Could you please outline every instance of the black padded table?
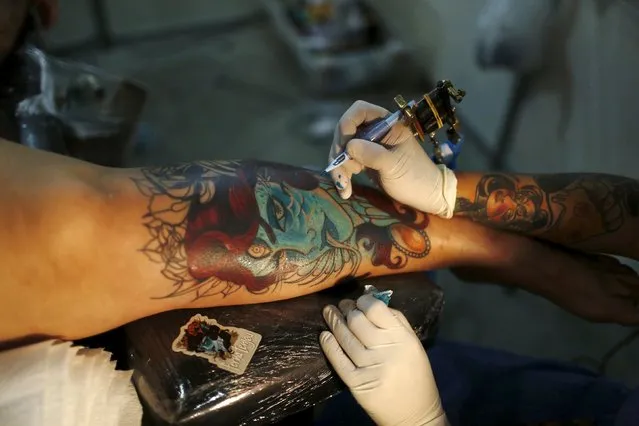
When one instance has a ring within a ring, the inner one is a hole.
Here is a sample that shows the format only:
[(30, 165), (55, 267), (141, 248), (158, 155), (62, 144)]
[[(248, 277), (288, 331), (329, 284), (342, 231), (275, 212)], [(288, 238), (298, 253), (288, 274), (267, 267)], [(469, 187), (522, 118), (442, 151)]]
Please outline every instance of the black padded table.
[[(365, 284), (371, 284), (382, 290), (390, 289), (394, 291), (390, 306), (403, 312), (423, 341), (434, 334), (443, 303), (443, 292), (423, 273), (413, 273), (344, 283), (325, 291), (286, 301), (254, 305), (174, 311), (139, 320), (126, 327), (129, 352), (129, 366), (135, 370), (133, 379), (146, 412), (154, 424), (201, 425), (222, 425), (271, 424), (311, 407), (344, 390), (344, 386), (329, 366), (319, 346), (319, 333), (326, 328), (321, 312), (325, 304), (336, 304), (343, 298), (355, 299), (362, 294)], [(262, 340), (244, 375), (236, 375), (217, 368), (206, 360), (174, 352), (171, 347), (181, 328), (196, 313), (215, 319), (222, 325), (248, 329), (262, 335)]]

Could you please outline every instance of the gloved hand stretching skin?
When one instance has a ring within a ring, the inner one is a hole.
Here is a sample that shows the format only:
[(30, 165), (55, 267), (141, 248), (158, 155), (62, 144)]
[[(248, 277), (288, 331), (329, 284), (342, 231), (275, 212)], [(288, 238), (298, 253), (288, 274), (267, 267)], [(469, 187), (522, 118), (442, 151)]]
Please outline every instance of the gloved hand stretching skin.
[(334, 138), (329, 157), (330, 162), (345, 149), (352, 159), (330, 173), (342, 198), (347, 199), (352, 195), (351, 179), (353, 174), (357, 174), (366, 168), (376, 172), (374, 177), (380, 186), (389, 196), (402, 203), (427, 213), (450, 219), (453, 215), (457, 190), (457, 180), (454, 173), (443, 165), (435, 165), (413, 135), (409, 127), (403, 124), (397, 124), (383, 140), (381, 144), (353, 138), (358, 127), (368, 122), (387, 116), (390, 112), (381, 107), (359, 100), (353, 104), (341, 118), (336, 128)]
[(356, 303), (350, 299), (341, 301), (338, 308), (329, 304), (324, 310), (323, 315), (331, 331), (321, 332), (320, 344), (330, 363), (351, 391), (357, 401), (379, 426), (448, 425), (428, 358), (419, 339), (402, 313), (389, 308), (382, 302), (368, 294), (359, 298)]

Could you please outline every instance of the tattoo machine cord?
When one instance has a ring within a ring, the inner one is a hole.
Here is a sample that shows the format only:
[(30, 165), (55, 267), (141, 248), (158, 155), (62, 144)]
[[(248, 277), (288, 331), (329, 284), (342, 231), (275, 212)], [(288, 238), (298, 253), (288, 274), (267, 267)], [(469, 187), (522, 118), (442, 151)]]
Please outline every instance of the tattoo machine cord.
[[(354, 138), (366, 140), (379, 143), (389, 132), (394, 125), (401, 121), (411, 127), (416, 138), (422, 142), (428, 138), (433, 145), (434, 149), (433, 161), (439, 164), (449, 164), (455, 161), (459, 150), (454, 148), (459, 145), (460, 149), (462, 138), (458, 131), (459, 122), (456, 115), (456, 109), (451, 103), (460, 103), (466, 94), (464, 90), (456, 89), (449, 80), (440, 80), (432, 91), (423, 95), (421, 100), (417, 101), (406, 102), (400, 94), (393, 99), (399, 109), (385, 118), (377, 120), (359, 128)], [(328, 173), (350, 159), (346, 152), (341, 152), (326, 168), (324, 172)], [(446, 124), (449, 126), (447, 130), (448, 141), (443, 145), (435, 138), (435, 133)]]

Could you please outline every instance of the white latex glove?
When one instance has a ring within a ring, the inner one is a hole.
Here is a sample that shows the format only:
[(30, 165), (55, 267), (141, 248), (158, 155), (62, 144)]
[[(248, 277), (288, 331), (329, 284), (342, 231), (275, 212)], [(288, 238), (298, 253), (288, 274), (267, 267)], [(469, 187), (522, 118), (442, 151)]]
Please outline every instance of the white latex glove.
[(357, 401), (378, 425), (387, 426), (447, 425), (447, 423), (429, 361), (421, 343), (403, 314), (390, 308), (369, 294), (359, 298), (356, 303), (350, 299), (341, 301), (338, 308), (329, 304), (322, 313), (332, 333), (324, 330), (320, 336), (320, 344), (330, 363), (351, 391)]
[(353, 138), (358, 127), (363, 124), (390, 114), (386, 109), (363, 101), (356, 101), (342, 116), (336, 128), (332, 147), (329, 156), (329, 162), (346, 149), (352, 160), (346, 162), (331, 172), (331, 176), (342, 198), (349, 199), (352, 193), (351, 179), (353, 174), (357, 174), (366, 168), (374, 170), (379, 175), (374, 177), (383, 190), (391, 197), (401, 203), (425, 212), (448, 218), (453, 217), (457, 187), (457, 180), (454, 173), (443, 165), (435, 165), (406, 125), (400, 123), (395, 126), (380, 144)]

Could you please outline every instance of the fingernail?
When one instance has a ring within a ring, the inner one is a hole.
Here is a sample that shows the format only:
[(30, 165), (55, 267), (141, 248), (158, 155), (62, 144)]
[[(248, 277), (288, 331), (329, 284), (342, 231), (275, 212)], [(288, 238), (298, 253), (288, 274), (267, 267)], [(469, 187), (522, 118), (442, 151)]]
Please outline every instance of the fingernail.
[(343, 191), (345, 189), (344, 186), (341, 181), (336, 181), (334, 182), (336, 187), (339, 191)]

